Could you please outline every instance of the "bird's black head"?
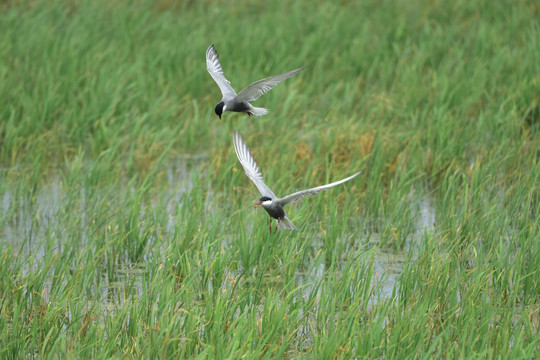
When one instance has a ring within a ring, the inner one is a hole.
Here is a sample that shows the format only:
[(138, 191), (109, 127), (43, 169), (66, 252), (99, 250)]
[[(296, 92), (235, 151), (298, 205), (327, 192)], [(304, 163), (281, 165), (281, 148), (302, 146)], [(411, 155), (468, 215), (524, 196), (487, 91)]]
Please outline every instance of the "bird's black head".
[(221, 118), (223, 112), (223, 108), (225, 104), (222, 100), (221, 102), (217, 104), (215, 108), (215, 112), (221, 120)]
[(264, 197), (261, 197), (257, 203), (252, 206), (257, 207), (259, 206), (262, 205), (264, 206), (263, 203), (267, 201), (272, 201), (272, 199), (266, 196), (262, 196)]

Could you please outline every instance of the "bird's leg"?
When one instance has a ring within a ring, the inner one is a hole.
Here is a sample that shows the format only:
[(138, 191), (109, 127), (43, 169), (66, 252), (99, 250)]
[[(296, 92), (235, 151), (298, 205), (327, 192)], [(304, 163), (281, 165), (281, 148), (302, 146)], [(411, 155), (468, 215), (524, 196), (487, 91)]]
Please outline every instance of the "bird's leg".
[(269, 221), (269, 231), (271, 235), (272, 233), (272, 225), (271, 223), (272, 219), (270, 216)]
[(274, 233), (277, 231), (280, 221), (278, 218), (277, 223), (277, 224), (274, 230)]

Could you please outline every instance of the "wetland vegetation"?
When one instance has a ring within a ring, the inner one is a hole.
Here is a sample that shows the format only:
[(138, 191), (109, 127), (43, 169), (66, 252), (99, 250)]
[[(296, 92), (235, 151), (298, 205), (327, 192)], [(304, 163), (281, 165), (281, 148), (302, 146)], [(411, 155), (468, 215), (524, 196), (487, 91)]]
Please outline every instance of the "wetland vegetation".
[[(540, 256), (540, 6), (537, 1), (315, 1), (122, 1), (0, 0), (0, 358), (9, 358), (361, 358), (533, 358), (539, 354)], [(268, 234), (267, 214), (250, 207), (260, 196), (237, 162), (232, 143), (233, 130), (240, 131), (274, 191), (279, 195), (341, 179), (360, 169), (365, 172), (350, 182), (288, 207), (288, 216), (300, 230)], [(212, 111), (222, 95), (206, 70), (205, 51), (213, 42), (231, 84), (240, 90), (252, 80), (303, 66), (310, 66), (254, 103), (271, 111), (261, 119), (227, 112), (220, 121)]]

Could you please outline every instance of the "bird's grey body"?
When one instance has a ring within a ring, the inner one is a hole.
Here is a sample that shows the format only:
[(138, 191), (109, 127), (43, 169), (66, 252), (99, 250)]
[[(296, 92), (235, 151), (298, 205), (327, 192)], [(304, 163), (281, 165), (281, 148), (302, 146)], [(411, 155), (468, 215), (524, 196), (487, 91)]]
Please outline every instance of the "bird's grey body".
[(280, 220), (283, 220), (286, 216), (284, 209), (280, 206), (277, 204), (272, 205), (268, 207), (264, 207), (267, 212), (272, 218)]
[(247, 101), (229, 101), (226, 103), (222, 100), (218, 105), (223, 103), (226, 107), (226, 111), (241, 112), (249, 113), (252, 107)]
[(253, 83), (237, 94), (232, 87), (230, 83), (225, 76), (220, 63), (218, 59), (218, 55), (213, 44), (207, 49), (206, 58), (207, 69), (210, 74), (219, 87), (222, 93), (222, 100), (216, 105), (215, 110), (216, 114), (221, 118), (222, 114), (226, 111), (243, 112), (249, 115), (262, 116), (268, 113), (267, 109), (255, 107), (250, 104), (251, 101), (254, 101), (281, 82), (303, 70), (304, 67), (285, 73), (257, 81)]
[(287, 217), (285, 212), (282, 206), (276, 201), (268, 197), (263, 196), (257, 204), (255, 204), (256, 206), (261, 205), (270, 216), (270, 223), (269, 228), (271, 233), (272, 229), (271, 220), (273, 218), (279, 221), (276, 227), (284, 229), (298, 230)]
[(236, 154), (246, 174), (258, 189), (262, 196), (256, 206), (261, 205), (266, 210), (270, 217), (279, 220), (276, 228), (298, 230), (287, 217), (283, 207), (288, 204), (302, 199), (303, 197), (315, 195), (320, 192), (350, 180), (360, 174), (361, 171), (354, 174), (346, 178), (332, 183), (309, 189), (299, 191), (281, 198), (277, 197), (272, 191), (264, 182), (262, 174), (259, 168), (251, 154), (249, 149), (238, 132), (234, 132), (233, 140)]

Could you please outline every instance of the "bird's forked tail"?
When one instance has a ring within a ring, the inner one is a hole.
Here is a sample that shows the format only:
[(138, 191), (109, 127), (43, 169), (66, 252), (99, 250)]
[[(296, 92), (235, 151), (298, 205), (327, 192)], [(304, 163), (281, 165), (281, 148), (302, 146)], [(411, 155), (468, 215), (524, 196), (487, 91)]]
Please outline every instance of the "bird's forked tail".
[(268, 109), (251, 106), (250, 107), (249, 111), (248, 109), (248, 114), (256, 116), (261, 116), (266, 115), (269, 111)]
[(298, 230), (292, 222), (285, 216), (284, 218), (279, 221), (278, 227), (279, 229), (283, 229)]

